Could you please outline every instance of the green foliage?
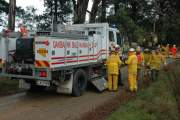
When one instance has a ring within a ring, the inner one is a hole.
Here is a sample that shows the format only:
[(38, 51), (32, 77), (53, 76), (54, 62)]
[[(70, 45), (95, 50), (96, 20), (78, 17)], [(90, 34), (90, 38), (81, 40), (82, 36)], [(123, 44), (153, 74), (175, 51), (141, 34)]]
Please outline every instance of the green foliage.
[[(40, 15), (37, 17), (36, 18), (38, 22), (38, 29), (46, 30), (50, 30), (51, 28), (52, 21), (55, 15), (55, 0), (44, 0), (45, 4), (44, 5), (46, 8), (46, 10), (45, 10), (43, 15)], [(57, 0), (57, 23), (61, 23), (62, 24), (70, 21), (69, 15), (72, 13), (72, 3), (68, 0)]]
[[(121, 1), (115, 0), (111, 2), (113, 3), (115, 7), (114, 8), (115, 14), (110, 14), (107, 19), (109, 23), (114, 24), (116, 24), (122, 33), (123, 35), (128, 37), (129, 41), (135, 41), (141, 43), (143, 42), (145, 34), (150, 29), (152, 29), (152, 27), (151, 25), (145, 26), (146, 24), (143, 23), (150, 23), (150, 24), (152, 23), (148, 22), (146, 17), (148, 13), (146, 13), (145, 5), (145, 3), (147, 8), (147, 6), (150, 7), (143, 1), (138, 1), (138, 3), (134, 3), (131, 1), (130, 0), (126, 1)], [(141, 4), (137, 4), (140, 2), (141, 2)], [(135, 5), (134, 7), (132, 6)], [(145, 24), (143, 25), (141, 24)], [(136, 8), (138, 9), (135, 9)]]
[(30, 6), (26, 7), (26, 9), (23, 9), (19, 8), (16, 13), (16, 22), (19, 21), (23, 21), (23, 23), (28, 29), (28, 30), (32, 31), (36, 30), (37, 19), (36, 21), (36, 19), (38, 15), (36, 14), (37, 8), (36, 10), (33, 6)]
[(7, 93), (8, 91), (17, 90), (18, 90), (18, 80), (12, 80), (8, 78), (3, 78), (2, 76), (0, 79), (0, 94), (3, 93)]
[[(143, 42), (144, 38), (146, 38), (146, 34), (150, 34), (154, 32), (158, 35), (159, 40), (166, 40), (166, 42), (175, 42), (171, 40), (176, 40), (180, 39), (180, 38), (178, 34), (180, 34), (179, 30), (180, 28), (180, 7), (179, 9), (180, 2), (177, 0), (171, 1), (173, 0), (158, 0), (154, 1), (150, 0), (135, 0), (137, 1), (131, 0), (111, 0), (111, 2), (110, 3), (114, 5), (113, 10), (114, 8), (115, 13), (111, 12), (107, 19), (108, 19), (108, 22), (113, 24), (117, 24), (124, 36), (127, 36), (130, 41), (135, 41), (141, 43)], [(154, 22), (155, 24), (155, 32), (154, 29)]]
[(9, 8), (8, 10), (9, 7), (9, 4), (4, 0), (0, 0), (0, 13), (4, 13), (2, 12), (8, 13)]

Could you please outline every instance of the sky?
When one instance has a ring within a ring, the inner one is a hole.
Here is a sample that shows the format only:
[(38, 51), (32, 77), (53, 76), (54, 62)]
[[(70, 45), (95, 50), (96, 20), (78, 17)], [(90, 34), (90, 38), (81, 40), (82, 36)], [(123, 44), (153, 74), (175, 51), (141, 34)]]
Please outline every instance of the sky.
[[(19, 6), (20, 6), (25, 9), (27, 6), (33, 6), (37, 9), (37, 13), (40, 14), (42, 14), (45, 9), (43, 3), (44, 5), (44, 0), (16, 0), (16, 5)], [(92, 0), (90, 0), (89, 3), (88, 10), (91, 10), (92, 2)], [(8, 2), (9, 2), (9, 0), (5, 0)]]
[[(37, 9), (37, 13), (40, 14), (42, 14), (45, 9), (43, 3), (44, 5), (44, 0), (16, 0), (16, 5), (19, 6), (20, 6), (25, 9), (27, 6), (35, 6), (33, 7)], [(9, 0), (5, 0), (8, 2), (9, 2)]]
[[(37, 9), (37, 14), (43, 14), (43, 12), (45, 9), (44, 4), (44, 0), (16, 0), (16, 5), (19, 7), (21, 7), (25, 9), (27, 6), (32, 6)], [(90, 0), (89, 3), (88, 10), (91, 11), (92, 5), (92, 1), (94, 0)], [(90, 20), (89, 19), (89, 13), (87, 13), (86, 16), (86, 21)], [(3, 26), (0, 25), (0, 31), (2, 31), (3, 27)], [(8, 2), (9, 2), (9, 0), (5, 0)]]

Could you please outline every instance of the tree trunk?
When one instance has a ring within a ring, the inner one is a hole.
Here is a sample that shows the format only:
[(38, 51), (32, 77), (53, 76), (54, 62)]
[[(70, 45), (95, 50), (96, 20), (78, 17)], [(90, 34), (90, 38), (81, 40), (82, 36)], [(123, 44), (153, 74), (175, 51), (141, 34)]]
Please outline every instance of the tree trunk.
[(131, 17), (135, 23), (136, 21), (137, 23), (137, 19), (138, 7), (138, 3), (136, 1), (132, 1), (131, 4), (132, 8), (131, 13)]
[(102, 11), (101, 18), (101, 22), (105, 22), (106, 20), (106, 0), (102, 0)]
[(53, 26), (53, 31), (56, 32), (57, 32), (57, 9), (58, 5), (57, 4), (57, 0), (55, 0), (54, 3), (55, 12), (54, 13)]
[(9, 10), (8, 23), (8, 28), (9, 30), (14, 31), (15, 27), (15, 19), (16, 9), (15, 11), (16, 7), (16, 0), (9, 0)]
[(100, 0), (94, 0), (92, 7), (91, 13), (90, 16), (90, 23), (94, 23), (95, 21), (98, 10), (100, 2), (102, 1)]
[(90, 0), (78, 0), (76, 5), (76, 1), (74, 0), (73, 0), (74, 10), (74, 23), (76, 24), (80, 23), (84, 23), (85, 21), (86, 13), (89, 1)]

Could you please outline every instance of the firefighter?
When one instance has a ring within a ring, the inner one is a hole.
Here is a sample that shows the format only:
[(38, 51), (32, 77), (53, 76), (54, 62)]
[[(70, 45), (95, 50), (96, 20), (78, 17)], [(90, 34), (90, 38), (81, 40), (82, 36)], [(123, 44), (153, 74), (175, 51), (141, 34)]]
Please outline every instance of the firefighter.
[(169, 44), (165, 45), (167, 46), (163, 45), (163, 47), (162, 45), (161, 52), (165, 59), (169, 57)]
[(161, 67), (161, 65), (163, 62), (166, 66), (166, 63), (163, 55), (160, 54), (160, 50), (157, 48), (154, 50), (152, 50), (152, 54), (150, 58), (149, 63), (151, 70), (151, 77), (152, 81), (156, 80), (156, 79), (158, 76), (159, 71)]
[(150, 71), (151, 73), (150, 68), (149, 64), (148, 64), (151, 57), (151, 53), (149, 49), (145, 49), (144, 52), (144, 68), (145, 68), (143, 72), (144, 72), (144, 77), (143, 84), (145, 85), (149, 85), (149, 83), (151, 76), (150, 78), (151, 74)]
[(170, 49), (170, 45), (168, 43), (166, 46), (165, 52), (166, 50), (166, 57), (169, 57)]
[[(115, 50), (121, 61), (122, 56), (122, 52), (120, 47), (121, 46), (117, 45), (115, 46)], [(119, 70), (118, 81), (118, 85), (123, 86), (124, 86), (123, 82), (122, 81), (122, 76), (120, 68)]]
[(18, 25), (20, 26), (20, 30), (19, 30), (22, 35), (22, 37), (28, 37), (28, 31), (24, 25), (22, 24)]
[(107, 64), (108, 80), (108, 88), (110, 91), (114, 90), (112, 91), (117, 91), (118, 89), (118, 82), (119, 68), (120, 64), (121, 66), (121, 61), (119, 57), (115, 51), (116, 50), (112, 48), (111, 51), (111, 53), (107, 60), (106, 64)]
[(176, 58), (177, 54), (177, 50), (176, 45), (173, 45), (172, 49), (171, 47), (171, 52), (173, 56), (173, 58)]
[(136, 53), (138, 61), (138, 74), (136, 75), (138, 75), (137, 79), (139, 80), (139, 79), (141, 75), (141, 71), (144, 65), (144, 56), (141, 50), (141, 48), (139, 45), (136, 49)]
[(128, 75), (129, 89), (131, 92), (137, 92), (138, 87), (137, 84), (137, 70), (138, 60), (136, 55), (135, 50), (134, 48), (130, 48), (129, 51), (128, 56), (128, 60), (125, 62), (128, 66)]
[(151, 56), (150, 51), (149, 49), (145, 49), (144, 52), (144, 66), (147, 67), (150, 65), (148, 64)]
[(141, 50), (140, 46), (138, 46), (136, 50), (136, 54), (138, 59), (138, 69), (141, 69), (142, 67), (143, 64), (144, 66), (144, 55), (142, 51)]

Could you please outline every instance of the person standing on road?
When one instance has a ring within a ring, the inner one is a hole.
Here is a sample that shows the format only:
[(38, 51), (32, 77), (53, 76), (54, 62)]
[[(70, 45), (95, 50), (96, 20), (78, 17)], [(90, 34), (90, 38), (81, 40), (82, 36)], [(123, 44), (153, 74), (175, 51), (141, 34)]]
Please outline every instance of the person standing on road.
[(116, 53), (114, 48), (112, 48), (111, 51), (111, 53), (106, 62), (107, 66), (108, 78), (108, 88), (110, 91), (114, 90), (112, 91), (117, 91), (118, 89), (118, 81), (119, 69), (121, 68), (119, 68), (122, 62), (121, 61), (118, 54)]
[(145, 67), (149, 67), (149, 65), (148, 64), (151, 56), (150, 51), (149, 49), (145, 49), (144, 52), (144, 65)]
[(173, 45), (172, 49), (171, 47), (171, 52), (173, 56), (173, 58), (176, 58), (177, 54), (177, 50), (176, 45)]
[(161, 51), (161, 52), (164, 57), (165, 61), (167, 60), (168, 62), (169, 52), (169, 44), (165, 45), (167, 46), (163, 45)]
[(151, 53), (149, 49), (146, 48), (144, 51), (144, 72), (143, 70), (144, 74), (144, 81), (143, 79), (144, 84), (148, 85), (150, 80), (151, 73), (150, 72), (150, 68), (149, 64), (148, 64), (151, 57)]
[(166, 50), (166, 57), (169, 57), (170, 49), (170, 44), (167, 44), (166, 47), (165, 52)]
[(22, 37), (28, 37), (28, 31), (24, 25), (22, 24), (18, 25), (20, 26), (20, 29), (19, 30), (22, 35)]
[(161, 65), (163, 62), (166, 66), (166, 63), (164, 57), (160, 54), (160, 50), (157, 48), (156, 50), (152, 50), (152, 54), (150, 60), (149, 59), (149, 63), (151, 70), (151, 80), (154, 81), (155, 81), (158, 76), (159, 71), (161, 67)]
[[(121, 46), (117, 45), (115, 46), (115, 50), (121, 61), (122, 56), (122, 52), (120, 47)], [(120, 68), (119, 70), (118, 81), (118, 85), (123, 86), (124, 86), (123, 82), (122, 81), (122, 76)]]
[(141, 71), (144, 65), (144, 54), (143, 54), (140, 46), (139, 45), (136, 49), (136, 53), (138, 61), (138, 72), (137, 77), (138, 75), (137, 80), (140, 80), (141, 75), (142, 77)]
[(135, 50), (134, 48), (130, 48), (129, 51), (128, 60), (124, 62), (128, 65), (128, 75), (129, 89), (131, 92), (137, 92), (138, 87), (137, 84), (137, 70), (138, 60), (136, 55)]

